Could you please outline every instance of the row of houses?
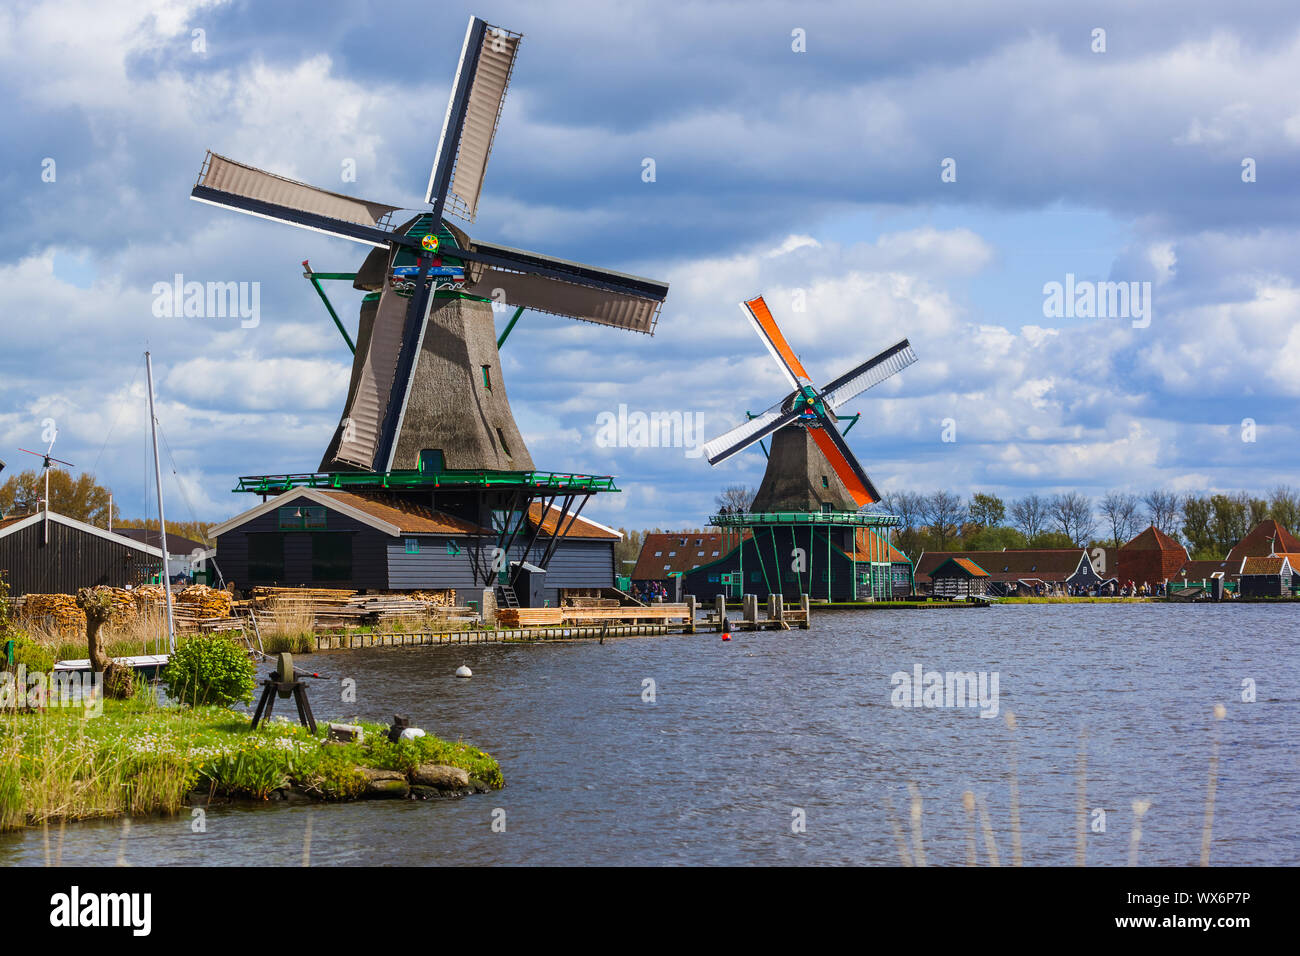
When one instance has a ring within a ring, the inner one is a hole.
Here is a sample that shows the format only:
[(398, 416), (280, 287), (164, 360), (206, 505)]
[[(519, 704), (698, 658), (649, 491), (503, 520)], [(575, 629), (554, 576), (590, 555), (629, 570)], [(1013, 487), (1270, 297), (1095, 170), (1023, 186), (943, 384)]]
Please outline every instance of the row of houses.
[[(985, 595), (1002, 596), (1140, 591), (1154, 593), (1200, 586), (1209, 589), (1218, 577), (1227, 589), (1245, 596), (1275, 596), (1293, 594), (1293, 581), (1300, 586), (1300, 541), (1272, 519), (1260, 523), (1238, 542), (1222, 560), (1192, 561), (1183, 545), (1152, 525), (1118, 548), (1017, 549), (922, 552), (914, 566), (907, 556), (870, 529), (858, 529), (851, 543), (825, 540), (828, 559), (809, 580), (798, 580), (798, 571), (782, 569), (782, 590), (839, 600), (879, 599), (916, 593), (943, 596)], [(656, 584), (666, 584), (671, 595), (679, 592), (709, 599), (717, 594), (759, 593), (771, 584), (763, 571), (781, 555), (766, 555), (749, 532), (660, 532), (647, 535), (630, 577), (633, 589)]]
[(1157, 593), (1188, 588), (1212, 589), (1217, 579), (1225, 589), (1246, 596), (1291, 596), (1300, 562), (1300, 541), (1285, 528), (1269, 518), (1250, 530), (1222, 560), (1191, 560), (1182, 545), (1152, 525), (1119, 548), (1073, 549), (1030, 549), (990, 551), (924, 552), (917, 561), (916, 580), (919, 591), (946, 596), (985, 595), (1001, 596), (1131, 590)]

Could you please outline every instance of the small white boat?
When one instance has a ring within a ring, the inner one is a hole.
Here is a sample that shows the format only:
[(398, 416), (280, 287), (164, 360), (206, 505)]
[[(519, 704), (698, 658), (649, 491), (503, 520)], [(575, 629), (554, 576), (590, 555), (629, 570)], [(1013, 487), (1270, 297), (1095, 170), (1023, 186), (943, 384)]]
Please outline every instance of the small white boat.
[[(139, 673), (151, 678), (156, 677), (161, 669), (167, 665), (170, 655), (166, 654), (154, 654), (112, 658), (116, 662), (129, 667)], [(53, 669), (56, 672), (88, 672), (92, 670), (89, 658), (64, 660), (56, 662)]]

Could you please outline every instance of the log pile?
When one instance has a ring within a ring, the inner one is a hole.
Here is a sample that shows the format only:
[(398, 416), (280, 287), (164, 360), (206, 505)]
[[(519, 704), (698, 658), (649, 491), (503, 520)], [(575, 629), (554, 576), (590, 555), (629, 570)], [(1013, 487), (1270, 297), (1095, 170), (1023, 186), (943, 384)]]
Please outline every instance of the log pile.
[[(19, 614), (25, 622), (61, 634), (84, 634), (86, 626), (85, 612), (77, 607), (74, 595), (58, 594), (28, 594), (18, 602)], [(151, 618), (161, 620), (165, 615), (165, 591), (162, 585), (144, 585), (134, 589), (111, 589), (112, 612), (106, 626), (110, 630), (121, 630)], [(232, 600), (228, 592), (199, 585), (193, 585), (173, 593), (174, 618), (178, 630), (194, 629), (205, 620), (231, 616)]]

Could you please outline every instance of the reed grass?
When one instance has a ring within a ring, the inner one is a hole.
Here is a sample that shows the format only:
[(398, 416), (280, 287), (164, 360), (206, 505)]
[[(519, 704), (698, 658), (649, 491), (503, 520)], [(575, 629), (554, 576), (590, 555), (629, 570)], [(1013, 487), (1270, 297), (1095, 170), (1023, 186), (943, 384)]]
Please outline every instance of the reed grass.
[(52, 707), (30, 713), (0, 711), (0, 831), (29, 826), (45, 826), (48, 859), (48, 825), (53, 822), (177, 813), (188, 805), (191, 793), (200, 787), (210, 795), (264, 799), (291, 780), (325, 800), (356, 797), (365, 783), (359, 767), (409, 771), (428, 761), (460, 767), (492, 788), (505, 785), (498, 763), (487, 754), (462, 742), (447, 742), (430, 735), (394, 745), (382, 737), (386, 727), (365, 724), (368, 742), (321, 748), (324, 726), (314, 738), (305, 728), (276, 719), (251, 730), (249, 715), (219, 707), (183, 707), (162, 705), (146, 685), (133, 700), (104, 700), (102, 716), (93, 716), (83, 708)]

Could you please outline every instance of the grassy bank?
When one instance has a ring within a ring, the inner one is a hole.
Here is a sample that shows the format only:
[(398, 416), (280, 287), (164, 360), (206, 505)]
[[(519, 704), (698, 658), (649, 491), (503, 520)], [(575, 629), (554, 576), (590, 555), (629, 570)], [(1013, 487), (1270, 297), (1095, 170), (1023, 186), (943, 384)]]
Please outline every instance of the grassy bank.
[(0, 713), (0, 831), (55, 821), (180, 812), (195, 790), (206, 796), (265, 800), (288, 787), (320, 800), (351, 800), (365, 793), (368, 769), (410, 774), (421, 764), (445, 764), (465, 770), (473, 780), (493, 789), (505, 785), (499, 766), (492, 757), (473, 747), (428, 736), (394, 744), (382, 737), (387, 728), (364, 724), (366, 742), (323, 746), (324, 725), (313, 738), (304, 727), (275, 720), (251, 732), (249, 715), (221, 707), (169, 708), (143, 696), (127, 701), (106, 700), (102, 715), (93, 718), (80, 708), (50, 708), (35, 713)]

